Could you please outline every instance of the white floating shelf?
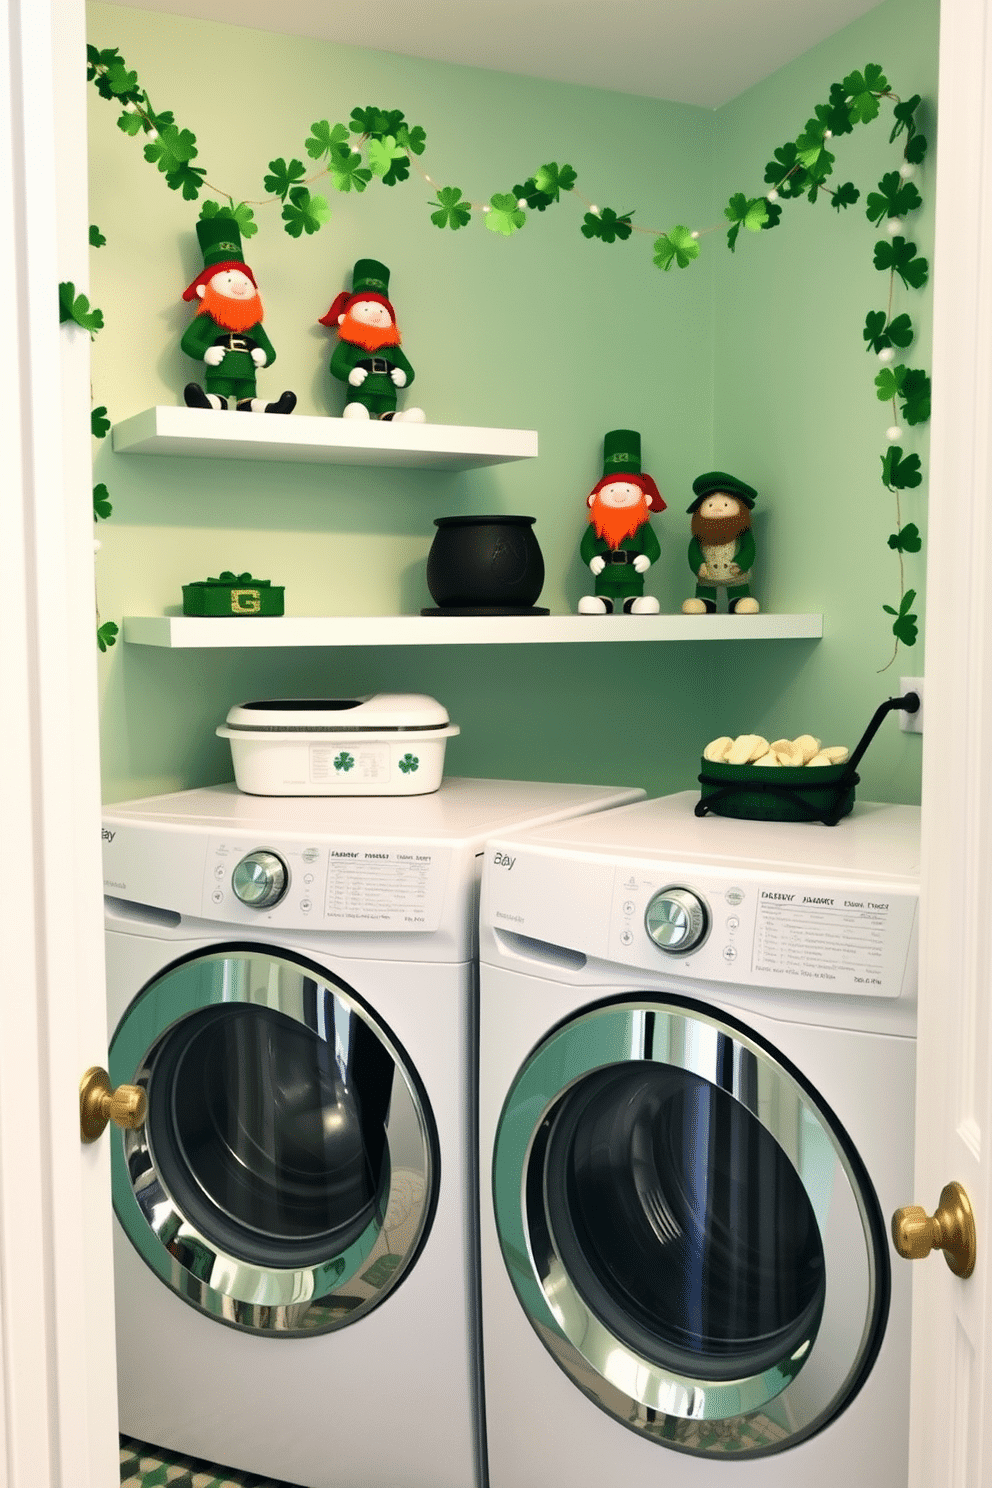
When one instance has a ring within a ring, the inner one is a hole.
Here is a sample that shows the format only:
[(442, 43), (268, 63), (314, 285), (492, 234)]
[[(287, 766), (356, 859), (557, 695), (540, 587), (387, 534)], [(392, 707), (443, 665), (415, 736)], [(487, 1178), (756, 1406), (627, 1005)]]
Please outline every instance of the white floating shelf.
[(820, 639), (823, 632), (822, 614), (703, 615), (592, 616), (570, 615), (490, 617), (423, 616), (257, 617), (205, 618), (178, 616), (124, 617), (124, 641), (134, 644), (173, 648), (313, 647), (616, 642), (806, 639)]
[(537, 457), (538, 451), (537, 431), (436, 424), (411, 424), (301, 415), (257, 415), (173, 406), (155, 406), (112, 426), (112, 444), (114, 452), (288, 462), (438, 468), (456, 471)]

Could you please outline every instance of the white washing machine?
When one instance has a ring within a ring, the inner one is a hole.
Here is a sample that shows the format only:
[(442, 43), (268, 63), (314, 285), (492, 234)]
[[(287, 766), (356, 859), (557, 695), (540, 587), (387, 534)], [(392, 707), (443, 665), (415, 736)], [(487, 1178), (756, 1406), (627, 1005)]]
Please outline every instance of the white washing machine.
[(912, 1190), (919, 811), (909, 806), (861, 804), (835, 827), (697, 818), (695, 792), (634, 804), (595, 818), (497, 836), (485, 851), (480, 933), (480, 1097), (482, 1330), (490, 1488), (702, 1488), (709, 1485), (906, 1488), (911, 1269), (894, 1256), (887, 1219)]
[(474, 1056), (478, 879), (483, 842), (497, 830), (615, 806), (643, 795), (637, 790), (451, 778), (434, 794), (408, 798), (259, 798), (224, 785), (108, 807), (104, 821), (111, 1080), (145, 1087), (148, 1113), (139, 1129), (112, 1134), (121, 1429), (142, 1440), (313, 1488), (471, 1488), (480, 1481)]

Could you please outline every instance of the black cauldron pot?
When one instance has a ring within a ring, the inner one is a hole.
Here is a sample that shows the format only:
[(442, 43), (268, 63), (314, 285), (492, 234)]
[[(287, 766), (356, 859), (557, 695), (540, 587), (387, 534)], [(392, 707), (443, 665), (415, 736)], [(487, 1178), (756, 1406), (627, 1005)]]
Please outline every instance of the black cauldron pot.
[(436, 533), (427, 558), (426, 583), (438, 609), (423, 609), (423, 614), (474, 615), (549, 614), (548, 610), (534, 607), (545, 578), (543, 557), (533, 529), (533, 516), (484, 515), (435, 518)]

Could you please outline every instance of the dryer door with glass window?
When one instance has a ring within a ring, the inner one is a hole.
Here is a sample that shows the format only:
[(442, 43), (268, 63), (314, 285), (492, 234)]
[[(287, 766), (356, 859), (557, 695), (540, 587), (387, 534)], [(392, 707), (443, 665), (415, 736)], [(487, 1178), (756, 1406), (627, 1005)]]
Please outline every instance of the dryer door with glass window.
[(428, 1100), (402, 1048), (359, 996), (335, 977), (298, 957), (257, 946), (236, 946), (190, 957), (158, 974), (133, 1001), (115, 1031), (109, 1052), (112, 1083), (135, 1083), (147, 1091), (147, 1115), (140, 1129), (115, 1133), (112, 1164), (115, 1211), (128, 1237), (149, 1266), (185, 1301), (223, 1323), (265, 1334), (314, 1335), (351, 1323), (380, 1303), (414, 1263), (433, 1218), (439, 1173), (437, 1133)]
[(781, 1450), (817, 1432), (850, 1402), (867, 1376), (880, 1345), (888, 1313), (889, 1267), (884, 1226), (871, 1182), (838, 1121), (782, 1055), (735, 1020), (689, 1001), (633, 997), (591, 1008), (554, 1031), (524, 1063), (507, 1097), (498, 1126), (493, 1165), (495, 1215), (503, 1257), (521, 1303), (543, 1342), (579, 1388), (624, 1425), (677, 1449), (708, 1455), (751, 1456)]

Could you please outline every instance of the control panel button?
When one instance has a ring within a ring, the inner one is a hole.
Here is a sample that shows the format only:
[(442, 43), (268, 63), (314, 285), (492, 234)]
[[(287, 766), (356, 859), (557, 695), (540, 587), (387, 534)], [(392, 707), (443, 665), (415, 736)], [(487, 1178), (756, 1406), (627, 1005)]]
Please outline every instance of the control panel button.
[(709, 928), (709, 918), (703, 901), (690, 890), (677, 886), (661, 889), (649, 902), (645, 914), (645, 927), (649, 936), (657, 947), (668, 954), (685, 954), (703, 942)]
[(289, 874), (285, 864), (274, 852), (258, 850), (242, 858), (235, 868), (232, 877), (232, 886), (235, 894), (240, 901), (250, 907), (258, 909), (271, 907), (280, 901), (288, 888)]

